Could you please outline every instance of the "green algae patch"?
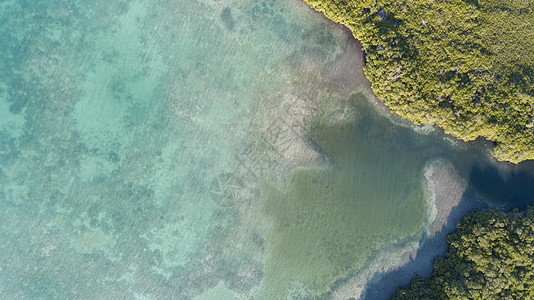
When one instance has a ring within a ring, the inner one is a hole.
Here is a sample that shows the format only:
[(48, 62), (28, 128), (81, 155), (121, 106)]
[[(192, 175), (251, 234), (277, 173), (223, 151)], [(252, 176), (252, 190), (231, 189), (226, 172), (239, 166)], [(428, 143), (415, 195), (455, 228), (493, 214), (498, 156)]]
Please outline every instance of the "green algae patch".
[(345, 118), (332, 118), (332, 110), (321, 110), (309, 125), (309, 134), (313, 142), (325, 152), (329, 162), (326, 167), (298, 168), (289, 174), (284, 189), (268, 182), (263, 184), (262, 191), (264, 212), (274, 219), (274, 226), (268, 239), (269, 255), (266, 265), (265, 278), (269, 296), (279, 299), (288, 297), (305, 298), (315, 298), (327, 294), (335, 284), (361, 268), (373, 253), (385, 246), (417, 234), (424, 224), (427, 210), (422, 176), (424, 152), (411, 151), (417, 146), (410, 142), (414, 137), (414, 133), (406, 128), (395, 126), (386, 118), (378, 114), (368, 103), (363, 94), (356, 94), (350, 98), (348, 105), (351, 112), (345, 114)]

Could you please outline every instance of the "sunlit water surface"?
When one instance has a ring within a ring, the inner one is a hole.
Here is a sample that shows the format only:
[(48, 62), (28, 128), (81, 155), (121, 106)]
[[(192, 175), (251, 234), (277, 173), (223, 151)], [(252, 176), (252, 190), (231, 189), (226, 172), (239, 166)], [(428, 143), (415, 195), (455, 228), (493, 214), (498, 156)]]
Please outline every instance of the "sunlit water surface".
[(531, 170), (527, 167), (511, 169), (488, 160), (482, 148), (453, 146), (438, 133), (420, 133), (385, 116), (364, 95), (351, 92), (369, 87), (361, 73), (359, 46), (340, 28), (332, 25), (298, 1), (217, 1), (213, 0), (135, 1), (11, 1), (0, 2), (0, 298), (169, 299), (313, 298), (326, 296), (339, 282), (357, 273), (376, 250), (409, 239), (418, 239), (429, 217), (423, 172), (436, 159), (449, 160), (474, 188), (493, 195), (497, 205), (520, 205), (531, 202)]

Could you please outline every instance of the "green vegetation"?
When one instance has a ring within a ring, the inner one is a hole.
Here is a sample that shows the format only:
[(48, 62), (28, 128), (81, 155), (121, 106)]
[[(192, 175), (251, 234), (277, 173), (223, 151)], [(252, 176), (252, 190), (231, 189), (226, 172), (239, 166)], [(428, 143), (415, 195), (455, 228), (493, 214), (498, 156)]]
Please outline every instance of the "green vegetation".
[(449, 250), (444, 258), (439, 258), (434, 261), (434, 269), (431, 279), (426, 279), (416, 276), (408, 289), (399, 290), (392, 299), (534, 299), (534, 207), (529, 207), (526, 211), (521, 213), (516, 210), (507, 213), (494, 210), (474, 213), (464, 219), (459, 225), (457, 231), (448, 236)]
[(497, 159), (515, 162), (534, 158), (534, 16), (533, 7), (530, 0), (360, 0), (304, 0), (317, 10), (324, 12), (327, 17), (350, 28), (357, 39), (363, 43), (367, 57), (365, 71), (377, 96), (395, 113), (417, 124), (434, 124), (443, 128), (445, 132), (463, 140), (472, 140), (480, 136), (495, 142), (493, 154)]

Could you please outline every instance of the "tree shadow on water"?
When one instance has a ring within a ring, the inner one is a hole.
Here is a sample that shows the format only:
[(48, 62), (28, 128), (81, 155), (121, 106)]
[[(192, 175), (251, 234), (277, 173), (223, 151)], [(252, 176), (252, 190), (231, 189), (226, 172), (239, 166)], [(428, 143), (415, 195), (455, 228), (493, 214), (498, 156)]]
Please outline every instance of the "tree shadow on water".
[(534, 204), (534, 161), (529, 161), (513, 167), (506, 171), (500, 172), (494, 165), (477, 165), (472, 168), (469, 177), (469, 186), (484, 197), (488, 199), (491, 206), (495, 206), (502, 209), (509, 209), (513, 207), (522, 209), (527, 205)]

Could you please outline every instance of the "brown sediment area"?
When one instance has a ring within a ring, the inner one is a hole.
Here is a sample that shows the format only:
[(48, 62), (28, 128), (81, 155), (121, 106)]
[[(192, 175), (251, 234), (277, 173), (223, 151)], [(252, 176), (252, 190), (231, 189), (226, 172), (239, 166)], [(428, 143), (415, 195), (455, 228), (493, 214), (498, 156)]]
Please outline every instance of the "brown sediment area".
[(321, 74), (330, 79), (331, 83), (329, 87), (330, 88), (342, 93), (349, 94), (354, 90), (354, 82), (357, 82), (359, 88), (368, 93), (372, 93), (371, 84), (365, 75), (363, 68), (364, 68), (364, 52), (362, 44), (354, 38), (351, 31), (343, 25), (336, 24), (336, 26), (340, 27), (345, 36), (346, 49), (337, 58), (334, 62), (324, 65)]
[[(363, 61), (361, 44), (352, 37), (351, 31), (344, 27), (343, 38), (339, 45), (335, 55), (328, 63), (324, 63), (324, 58), (311, 51), (296, 51), (286, 61), (280, 62), (286, 69), (288, 64), (295, 72), (291, 83), (271, 98), (260, 101), (254, 112), (255, 116), (251, 125), (250, 143), (266, 144), (266, 149), (271, 149), (273, 153), (265, 153), (266, 156), (274, 157), (273, 161), (268, 165), (265, 175), (276, 182), (283, 183), (285, 176), (296, 167), (309, 166), (322, 166), (325, 161), (325, 156), (307, 136), (307, 122), (320, 111), (319, 103), (321, 95), (331, 96), (344, 100), (348, 99), (354, 91), (362, 91), (369, 95), (373, 95), (369, 83), (363, 72)], [(344, 118), (343, 103), (340, 103), (336, 118)], [(329, 26), (338, 27), (342, 25), (329, 22)], [(312, 13), (316, 12), (303, 3)]]
[(398, 288), (408, 285), (416, 273), (422, 276), (430, 276), (432, 269), (432, 262), (436, 257), (444, 254), (447, 249), (446, 236), (455, 230), (457, 224), (469, 211), (486, 207), (485, 203), (474, 194), (448, 163), (439, 161), (429, 165), (425, 174), (428, 189), (429, 203), (429, 215), (428, 224), (419, 241), (412, 241), (393, 246), (382, 250), (370, 261), (365, 269), (355, 276), (339, 286), (332, 295), (332, 299), (389, 299)]

